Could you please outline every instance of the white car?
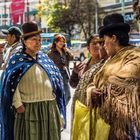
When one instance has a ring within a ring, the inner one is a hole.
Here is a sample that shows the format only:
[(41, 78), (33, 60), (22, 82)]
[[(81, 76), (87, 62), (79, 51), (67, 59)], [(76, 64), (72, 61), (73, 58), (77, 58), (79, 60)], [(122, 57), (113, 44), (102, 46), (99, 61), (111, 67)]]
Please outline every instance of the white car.
[(72, 44), (71, 48), (71, 52), (73, 55), (75, 60), (83, 61), (84, 59), (88, 57), (88, 52), (86, 44), (86, 41), (81, 41), (77, 40), (79, 41), (72, 41), (71, 44)]

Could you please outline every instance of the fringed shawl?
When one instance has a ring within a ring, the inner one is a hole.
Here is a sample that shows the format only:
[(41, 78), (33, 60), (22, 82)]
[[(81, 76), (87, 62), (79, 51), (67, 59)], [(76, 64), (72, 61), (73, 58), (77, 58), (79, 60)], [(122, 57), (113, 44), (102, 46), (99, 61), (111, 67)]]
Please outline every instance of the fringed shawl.
[(102, 102), (100, 112), (101, 110), (101, 115), (104, 119), (106, 122), (110, 124), (111, 128), (109, 139), (112, 140), (127, 140), (131, 138), (129, 137), (134, 138), (137, 134), (135, 133), (140, 133), (140, 48), (127, 47), (118, 52), (116, 55), (111, 58), (109, 58), (105, 64), (96, 75), (93, 82), (96, 88), (97, 88), (101, 89), (103, 94), (102, 98)]

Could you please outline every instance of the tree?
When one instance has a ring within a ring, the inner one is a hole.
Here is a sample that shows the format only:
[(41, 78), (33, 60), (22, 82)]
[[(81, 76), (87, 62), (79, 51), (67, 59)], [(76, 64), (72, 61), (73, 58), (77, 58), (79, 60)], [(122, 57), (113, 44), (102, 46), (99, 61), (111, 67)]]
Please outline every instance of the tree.
[(134, 2), (133, 7), (136, 19), (139, 21), (140, 21), (140, 1), (138, 0), (135, 1), (137, 2)]
[(87, 39), (95, 30), (95, 12), (96, 0), (70, 0), (72, 1), (68, 4), (70, 5), (63, 3), (58, 3), (56, 0), (52, 5), (52, 3), (47, 5), (49, 5), (46, 12), (47, 14), (46, 19), (49, 27), (52, 31), (59, 32), (61, 31), (64, 32), (71, 34), (75, 27), (75, 25), (78, 25), (79, 29), (79, 31), (84, 33), (85, 39)]
[(51, 29), (55, 31), (59, 31), (71, 34), (72, 29), (73, 31), (74, 25), (76, 22), (72, 15), (71, 10), (68, 6), (67, 8), (66, 6), (61, 4), (55, 3), (53, 6), (53, 7), (49, 16), (48, 17), (48, 25)]
[(76, 14), (74, 16), (77, 21), (77, 25), (78, 23), (85, 36), (85, 38), (86, 40), (88, 36), (89, 37), (94, 31), (95, 26), (94, 22), (95, 24), (95, 1), (93, 0), (72, 0), (71, 3), (70, 8), (71, 6), (71, 10)]

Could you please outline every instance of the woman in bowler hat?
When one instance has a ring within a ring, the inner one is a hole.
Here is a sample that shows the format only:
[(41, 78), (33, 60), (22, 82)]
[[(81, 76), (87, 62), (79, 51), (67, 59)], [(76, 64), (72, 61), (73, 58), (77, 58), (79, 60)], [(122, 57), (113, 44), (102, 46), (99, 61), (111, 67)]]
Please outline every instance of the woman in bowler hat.
[(93, 104), (95, 106), (100, 106), (100, 113), (102, 117), (110, 126), (109, 140), (122, 140), (137, 139), (140, 132), (140, 100), (139, 96), (140, 82), (140, 48), (137, 48), (129, 44), (129, 34), (130, 28), (129, 24), (125, 23), (122, 15), (115, 13), (106, 16), (103, 20), (103, 26), (100, 28), (99, 35), (105, 39), (104, 47), (109, 57), (106, 62), (103, 66), (94, 77), (93, 82), (87, 89), (87, 104), (89, 105), (90, 98), (92, 98)]
[(37, 24), (34, 22), (27, 22), (22, 25), (23, 34), (21, 36), (23, 44), (23, 49), (13, 55), (9, 61), (8, 66), (4, 72), (4, 76), (2, 86), (1, 95), (2, 93), (1, 108), (1, 114), (2, 136), (2, 140), (60, 140), (60, 136), (61, 128), (64, 128), (66, 126), (65, 121), (66, 115), (64, 94), (63, 83), (59, 70), (49, 58), (47, 55), (39, 51), (41, 47), (41, 38), (40, 34), (42, 30), (38, 28)]

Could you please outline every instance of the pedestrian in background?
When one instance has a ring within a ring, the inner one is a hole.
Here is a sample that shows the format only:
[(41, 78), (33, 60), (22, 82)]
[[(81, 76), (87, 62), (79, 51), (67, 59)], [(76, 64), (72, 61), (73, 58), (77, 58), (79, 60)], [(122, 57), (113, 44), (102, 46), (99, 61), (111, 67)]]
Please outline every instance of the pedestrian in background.
[(125, 23), (122, 15), (115, 13), (106, 16), (103, 20), (103, 25), (100, 29), (99, 35), (105, 39), (104, 47), (109, 57), (105, 64), (103, 66), (97, 73), (94, 77), (93, 82), (87, 89), (87, 105), (89, 105), (92, 98), (94, 107), (99, 105), (100, 109), (100, 114), (104, 121), (110, 125), (109, 140), (126, 140), (139, 139), (140, 129), (140, 100), (139, 96), (140, 82), (140, 48), (129, 45), (129, 34), (130, 28), (129, 24)]
[(66, 46), (66, 39), (63, 35), (59, 34), (56, 34), (54, 38), (54, 39), (51, 49), (48, 53), (48, 55), (54, 62), (59, 69), (61, 74), (63, 78), (65, 93), (66, 103), (67, 105), (71, 97), (69, 82), (69, 74), (70, 76), (69, 69), (69, 62), (73, 60), (73, 56), (70, 52), (68, 48)]
[(4, 72), (3, 80), (2, 84), (1, 111), (2, 116), (1, 120), (2, 130), (2, 140), (61, 140), (60, 136), (61, 128), (63, 128), (65, 124), (66, 113), (65, 106), (64, 91), (62, 78), (58, 68), (54, 64), (47, 55), (39, 51), (41, 47), (41, 38), (40, 34), (43, 30), (40, 30), (35, 22), (27, 22), (22, 25), (23, 34), (22, 37), (23, 45), (23, 49), (12, 56), (8, 63), (8, 66)]
[(22, 49), (21, 40), (20, 42), (20, 37), (22, 33), (20, 29), (18, 27), (14, 26), (10, 27), (8, 30), (4, 29), (2, 31), (2, 33), (6, 35), (6, 41), (7, 41), (4, 47), (4, 49), (3, 54), (4, 52), (3, 57), (4, 62), (2, 66), (2, 69), (5, 69), (6, 66), (9, 60), (9, 59), (12, 55), (13, 54), (17, 52), (17, 50), (18, 52), (21, 47)]

